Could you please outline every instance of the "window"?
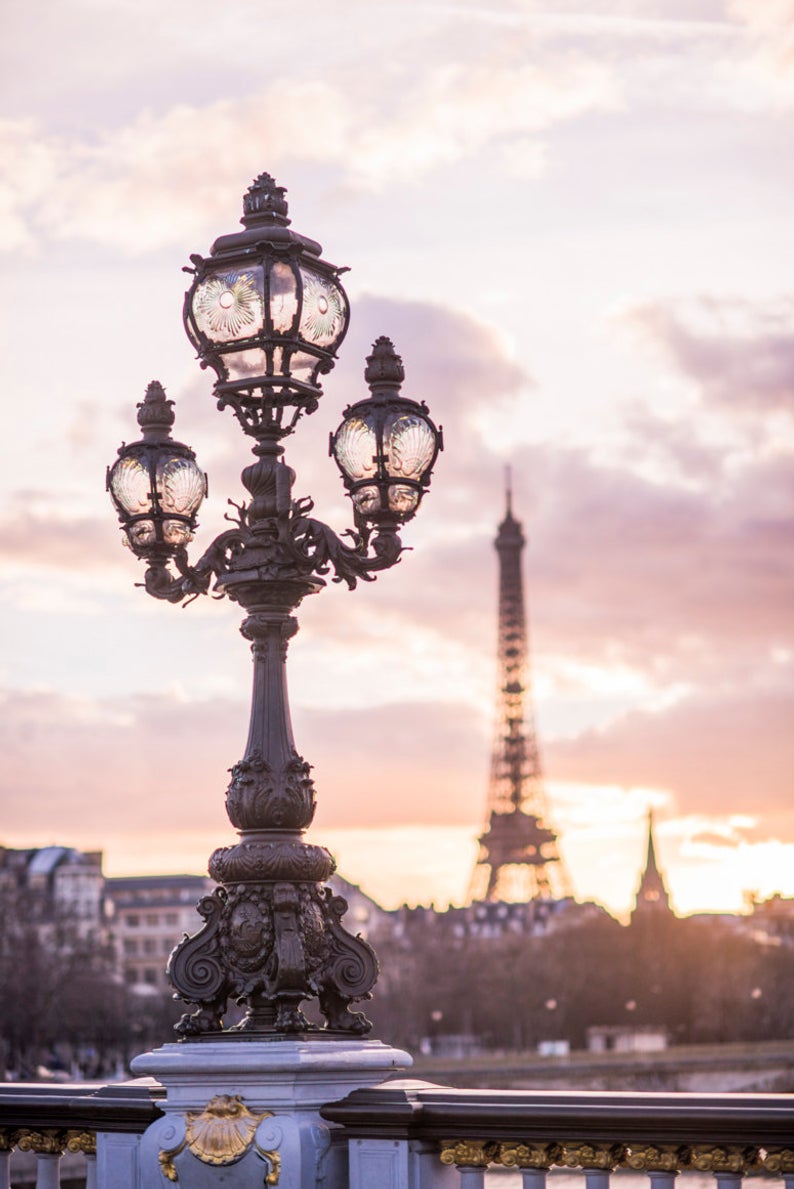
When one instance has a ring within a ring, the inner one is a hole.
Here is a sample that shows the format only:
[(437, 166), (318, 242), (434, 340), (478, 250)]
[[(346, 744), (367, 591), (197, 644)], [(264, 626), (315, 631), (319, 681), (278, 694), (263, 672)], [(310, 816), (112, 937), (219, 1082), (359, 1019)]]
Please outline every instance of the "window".
[(146, 938), (143, 942), (143, 950), (144, 954), (154, 954), (156, 950), (155, 940), (151, 938)]
[(124, 953), (128, 955), (134, 955), (138, 953), (138, 944), (137, 940), (125, 939), (124, 944)]
[(126, 923), (128, 927), (133, 928), (138, 927), (140, 923), (140, 919), (138, 914), (127, 914), (126, 919)]
[(175, 912), (167, 912), (164, 916), (164, 921), (167, 926), (178, 926), (178, 914)]
[(159, 914), (153, 913), (148, 913), (146, 916), (146, 924), (149, 926), (157, 926), (159, 923)]
[(167, 955), (169, 955), (174, 945), (173, 941), (167, 937), (162, 940), (162, 952)]
[(158, 971), (154, 968), (146, 968), (143, 973), (145, 983), (151, 985), (156, 985), (158, 980)]

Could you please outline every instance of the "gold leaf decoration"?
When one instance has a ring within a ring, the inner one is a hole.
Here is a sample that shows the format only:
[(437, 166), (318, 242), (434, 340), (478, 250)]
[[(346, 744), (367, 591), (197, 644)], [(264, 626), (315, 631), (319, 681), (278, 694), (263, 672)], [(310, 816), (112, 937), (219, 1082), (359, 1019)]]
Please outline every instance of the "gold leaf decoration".
[(686, 1167), (691, 1155), (689, 1147), (681, 1145), (647, 1145), (643, 1146), (632, 1144), (624, 1160), (625, 1164), (630, 1168), (637, 1171), (679, 1172), (682, 1167)]
[[(262, 1120), (273, 1116), (271, 1111), (252, 1112), (237, 1095), (215, 1095), (201, 1112), (185, 1112), (185, 1139), (174, 1148), (161, 1150), (158, 1157), (162, 1173), (168, 1181), (179, 1182), (174, 1160), (186, 1148), (202, 1163), (214, 1166), (230, 1165), (240, 1160), (254, 1145), (256, 1131)], [(277, 1185), (280, 1172), (280, 1157), (278, 1153), (265, 1150), (256, 1145), (257, 1152), (269, 1162), (270, 1170), (266, 1178), (266, 1185)]]
[(613, 1171), (624, 1159), (626, 1152), (625, 1144), (595, 1145), (588, 1143), (579, 1144), (564, 1144), (559, 1163), (569, 1167), (577, 1167)]
[(74, 1153), (82, 1152), (86, 1155), (96, 1155), (96, 1137), (94, 1133), (77, 1130), (70, 1130), (66, 1132), (66, 1148), (69, 1152)]
[(166, 1179), (172, 1182), (178, 1182), (178, 1175), (174, 1163), (174, 1159), (186, 1146), (186, 1142), (184, 1141), (174, 1148), (166, 1150), (161, 1150), (158, 1155), (161, 1170)]
[(553, 1143), (530, 1144), (520, 1143), (500, 1143), (497, 1159), (499, 1163), (506, 1167), (512, 1167), (548, 1170), (561, 1156), (562, 1150), (559, 1144)]
[(702, 1172), (746, 1174), (757, 1169), (760, 1164), (760, 1154), (758, 1148), (751, 1146), (725, 1145), (694, 1145), (690, 1160), (690, 1167)]
[(51, 1155), (62, 1155), (65, 1149), (65, 1138), (63, 1132), (53, 1129), (49, 1129), (41, 1131), (35, 1131), (28, 1129), (21, 1129), (18, 1134), (16, 1144), (20, 1151)]
[(780, 1176), (789, 1176), (794, 1173), (794, 1148), (772, 1148), (767, 1150), (763, 1163), (764, 1171), (770, 1174)]
[(237, 1162), (252, 1146), (257, 1128), (262, 1120), (270, 1116), (272, 1112), (253, 1113), (245, 1105), (239, 1096), (215, 1095), (201, 1112), (186, 1112), (185, 1117), (187, 1147), (202, 1163), (219, 1166)]
[(443, 1163), (467, 1167), (486, 1167), (496, 1160), (498, 1145), (492, 1142), (483, 1140), (464, 1140), (456, 1141), (442, 1141), (440, 1158)]

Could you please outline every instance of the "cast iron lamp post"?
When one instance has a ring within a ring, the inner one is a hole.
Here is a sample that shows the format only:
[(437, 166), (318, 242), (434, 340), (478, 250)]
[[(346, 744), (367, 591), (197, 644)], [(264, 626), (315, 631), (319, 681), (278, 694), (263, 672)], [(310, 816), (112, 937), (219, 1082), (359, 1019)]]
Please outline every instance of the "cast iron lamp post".
[(186, 552), (207, 483), (190, 448), (171, 439), (174, 411), (159, 382), (151, 383), (138, 410), (142, 440), (121, 447), (106, 481), (130, 549), (147, 563), (144, 586), (152, 596), (178, 602), (212, 591), (238, 602), (246, 613), (240, 632), (251, 641), (254, 667), (250, 726), (244, 757), (232, 768), (225, 804), (240, 841), (212, 853), (208, 871), (220, 886), (198, 904), (204, 927), (175, 947), (167, 969), (177, 996), (197, 1008), (176, 1026), (182, 1037), (224, 1033), (223, 1018), (230, 996), (248, 1008), (242, 1023), (226, 1032), (293, 1034), (311, 1029), (300, 1004), (315, 997), (325, 1021), (322, 1033), (367, 1033), (370, 1021), (349, 1005), (369, 996), (379, 968), (371, 946), (342, 927), (346, 902), (324, 885), (336, 867), (330, 852), (301, 839), (314, 817), (315, 797), (309, 764), (296, 751), (288, 707), (285, 664), (288, 640), (298, 629), (293, 614), (305, 596), (323, 588), (327, 573), (351, 587), (401, 560), (400, 526), (415, 515), (443, 440), (423, 405), (401, 396), (402, 363), (388, 338), (377, 339), (364, 371), (371, 395), (347, 408), (330, 448), (353, 502), (355, 528), (342, 540), (329, 526), (311, 516), (312, 500), (291, 495), (295, 474), (284, 462), (282, 440), (292, 433), (302, 413), (313, 413), (322, 394), (319, 375), (331, 371), (350, 313), (337, 268), (322, 259), (319, 244), (290, 230), (284, 189), (263, 173), (244, 195), (243, 231), (217, 239), (208, 257), (191, 256), (193, 280), (185, 298), (184, 324), (202, 365), (216, 372), (214, 391), (220, 408), (230, 407), (253, 444), (254, 461), (241, 472), (250, 499), (193, 566)]

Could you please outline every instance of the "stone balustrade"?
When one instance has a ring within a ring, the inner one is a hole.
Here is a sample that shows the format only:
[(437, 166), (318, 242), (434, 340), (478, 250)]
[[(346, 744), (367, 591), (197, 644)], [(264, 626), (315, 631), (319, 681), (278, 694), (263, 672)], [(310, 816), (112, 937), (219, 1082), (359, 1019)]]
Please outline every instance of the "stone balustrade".
[[(169, 1183), (246, 1189), (250, 1186), (279, 1185), (283, 1189), (485, 1189), (495, 1169), (497, 1184), (524, 1189), (546, 1189), (547, 1174), (580, 1174), (583, 1189), (608, 1189), (612, 1173), (629, 1171), (646, 1179), (649, 1189), (674, 1189), (677, 1176), (713, 1177), (716, 1189), (738, 1189), (744, 1176), (794, 1189), (794, 1097), (785, 1095), (606, 1093), (462, 1090), (405, 1079), (356, 1089), (319, 1110), (329, 1135), (322, 1160), (304, 1161), (285, 1144), (257, 1162), (162, 1160), (154, 1175), (141, 1157), (142, 1136), (158, 1134), (172, 1115), (163, 1115), (164, 1091), (153, 1078), (112, 1085), (0, 1085), (0, 1189), (33, 1185), (30, 1175), (18, 1180), (14, 1161), (35, 1159), (35, 1189), (57, 1189), (79, 1183), (89, 1189), (156, 1189)], [(83, 1173), (60, 1179), (64, 1153), (82, 1153)], [(275, 1101), (270, 1117), (281, 1131), (291, 1121)], [(256, 1099), (268, 1098), (267, 1085), (259, 1085)], [(236, 1096), (246, 1117), (245, 1093)]]

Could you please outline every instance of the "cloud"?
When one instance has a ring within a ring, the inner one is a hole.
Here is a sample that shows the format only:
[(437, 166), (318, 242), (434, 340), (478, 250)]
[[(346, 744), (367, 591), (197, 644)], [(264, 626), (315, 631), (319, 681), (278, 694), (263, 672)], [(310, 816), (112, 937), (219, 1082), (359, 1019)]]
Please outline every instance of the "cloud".
[[(193, 830), (218, 830), (219, 840), (231, 830), (223, 809), (229, 769), (242, 755), (248, 715), (247, 703), (229, 698), (187, 699), (174, 694), (132, 695), (128, 698), (80, 698), (47, 691), (5, 691), (0, 694), (0, 745), (4, 758), (0, 787), (4, 806), (3, 828), (7, 837), (30, 831), (32, 807), (38, 806), (49, 836), (56, 837), (87, 819), (110, 834), (125, 829), (144, 838), (147, 821), (156, 822), (158, 830), (178, 832), (187, 817)], [(313, 766), (320, 807), (318, 827), (387, 826), (408, 822), (467, 823), (479, 815), (487, 745), (478, 716), (461, 704), (386, 704), (356, 711), (328, 709), (296, 710), (297, 748)]]
[(657, 301), (633, 307), (622, 314), (621, 320), (648, 340), (670, 360), (682, 374), (694, 382), (706, 402), (723, 409), (756, 413), (784, 411), (794, 415), (794, 299), (786, 298), (764, 303), (703, 297), (693, 302)]
[[(585, 452), (545, 446), (524, 446), (512, 452), (516, 507), (530, 536), (527, 563), (530, 615), (537, 655), (550, 659), (561, 657), (611, 667), (625, 663), (660, 681), (698, 680), (732, 665), (764, 663), (771, 649), (792, 640), (792, 592), (794, 588), (794, 478), (788, 458), (761, 460), (699, 489), (656, 483), (632, 471), (594, 462)], [(441, 539), (410, 558), (414, 612), (424, 623), (491, 643), (496, 596), (496, 563), (491, 541), (503, 506), (501, 469), (493, 456), (486, 456), (479, 470), (464, 477), (451, 450), (432, 512), (472, 524), (468, 538)], [(453, 510), (451, 485), (460, 502)]]
[(15, 510), (0, 522), (0, 557), (4, 562), (30, 566), (79, 571), (101, 569), (116, 565), (122, 560), (119, 553), (120, 540), (114, 529), (112, 511), (104, 521), (101, 517), (52, 515), (33, 509), (25, 511)]
[[(334, 80), (280, 80), (260, 92), (200, 104), (179, 102), (162, 111), (143, 110), (122, 125), (95, 136), (47, 132), (32, 119), (0, 121), (0, 146), (7, 169), (0, 195), (0, 242), (8, 249), (28, 248), (45, 239), (86, 239), (126, 251), (146, 251), (198, 236), (234, 209), (242, 178), (256, 176), (265, 161), (270, 169), (305, 163), (325, 170), (325, 186), (333, 180), (350, 186), (379, 189), (397, 180), (417, 182), (437, 169), (468, 159), (493, 142), (505, 146), (513, 140), (525, 144), (519, 155), (537, 173), (542, 158), (533, 140), (552, 125), (591, 110), (613, 109), (618, 99), (608, 70), (600, 63), (574, 52), (544, 51), (528, 62), (519, 45), (508, 49), (484, 46), (475, 65), (446, 54), (436, 57), (427, 44), (428, 67), (417, 73), (414, 62), (392, 68), (375, 80), (358, 66), (342, 87)], [(130, 235), (131, 212), (135, 212), (135, 236)]]
[(547, 741), (548, 764), (556, 779), (653, 787), (672, 791), (680, 812), (718, 815), (737, 814), (759, 815), (776, 814), (781, 825), (780, 840), (794, 842), (794, 810), (791, 799), (794, 782), (794, 736), (790, 728), (794, 715), (794, 682), (789, 668), (776, 682), (735, 689), (699, 691), (663, 711), (636, 710), (598, 731), (589, 730), (572, 739)]
[(794, 0), (730, 0), (729, 11), (747, 27), (752, 37), (762, 66), (770, 67), (782, 75), (790, 74), (794, 68)]

